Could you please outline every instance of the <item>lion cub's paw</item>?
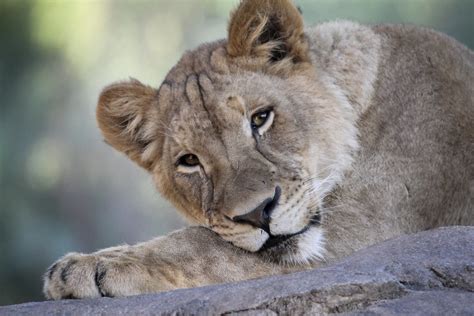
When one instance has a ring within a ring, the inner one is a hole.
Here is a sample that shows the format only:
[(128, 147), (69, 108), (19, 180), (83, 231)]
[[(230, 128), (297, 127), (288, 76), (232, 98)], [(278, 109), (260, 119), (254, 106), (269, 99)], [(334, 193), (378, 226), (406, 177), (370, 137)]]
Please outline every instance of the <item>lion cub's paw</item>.
[(85, 255), (77, 253), (70, 253), (65, 256), (50, 266), (44, 276), (44, 284), (43, 291), (47, 299), (87, 298), (100, 297), (102, 294), (98, 285), (100, 280), (99, 261), (94, 255)]
[(47, 299), (63, 299), (109, 297), (122, 296), (138, 294), (142, 292), (138, 289), (130, 278), (131, 274), (130, 267), (130, 263), (118, 257), (109, 255), (70, 253), (57, 261), (48, 269), (44, 276), (44, 284), (43, 291)]

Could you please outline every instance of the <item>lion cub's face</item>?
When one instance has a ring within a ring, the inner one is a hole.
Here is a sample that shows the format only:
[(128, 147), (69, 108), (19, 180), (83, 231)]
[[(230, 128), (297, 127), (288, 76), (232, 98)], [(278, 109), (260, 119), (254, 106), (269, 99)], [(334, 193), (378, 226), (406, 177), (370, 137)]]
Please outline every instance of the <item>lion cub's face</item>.
[(311, 63), (300, 14), (289, 1), (243, 1), (231, 19), (228, 42), (222, 41), (206, 45), (186, 54), (170, 72), (158, 91), (135, 80), (111, 85), (102, 92), (98, 108), (98, 122), (107, 141), (152, 173), (158, 189), (194, 222), (208, 227), (235, 245), (253, 252), (259, 251), (277, 260), (304, 262), (321, 255), (322, 240), (320, 211), (323, 197), (330, 190), (338, 176), (343, 139), (351, 128), (332, 105), (337, 101), (334, 96), (326, 94)]

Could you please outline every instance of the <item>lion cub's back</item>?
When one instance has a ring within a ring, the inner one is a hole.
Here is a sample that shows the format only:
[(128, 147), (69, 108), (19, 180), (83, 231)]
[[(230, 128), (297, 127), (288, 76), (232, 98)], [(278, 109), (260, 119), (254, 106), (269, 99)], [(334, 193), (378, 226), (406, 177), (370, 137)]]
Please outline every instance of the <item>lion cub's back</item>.
[(415, 27), (382, 25), (374, 27), (375, 32), (382, 36), (382, 57), (372, 103), (360, 122), (361, 150), (357, 160), (355, 174), (364, 174), (364, 183), (375, 183), (373, 191), (364, 195), (375, 209), (383, 209), (393, 213), (393, 219), (398, 221), (402, 231), (416, 231), (444, 225), (474, 224), (474, 53), (452, 38), (431, 30)]

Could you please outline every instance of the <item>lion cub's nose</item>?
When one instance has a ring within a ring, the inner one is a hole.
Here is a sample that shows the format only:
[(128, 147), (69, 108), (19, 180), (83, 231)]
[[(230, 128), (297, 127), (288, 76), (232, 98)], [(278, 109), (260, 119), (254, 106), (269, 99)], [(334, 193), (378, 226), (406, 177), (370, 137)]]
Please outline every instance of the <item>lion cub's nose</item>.
[(279, 200), (281, 193), (281, 189), (278, 185), (275, 189), (274, 196), (266, 199), (261, 203), (252, 211), (246, 214), (233, 217), (232, 220), (239, 223), (246, 223), (258, 228), (265, 230), (266, 232), (270, 234), (269, 228), (270, 218), (271, 213), (276, 206)]

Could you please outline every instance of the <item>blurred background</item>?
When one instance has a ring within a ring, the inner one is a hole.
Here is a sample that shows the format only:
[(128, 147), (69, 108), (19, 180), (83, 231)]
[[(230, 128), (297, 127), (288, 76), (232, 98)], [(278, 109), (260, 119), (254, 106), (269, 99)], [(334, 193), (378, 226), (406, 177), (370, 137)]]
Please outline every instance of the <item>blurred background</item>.
[[(101, 88), (110, 83), (130, 76), (157, 87), (168, 71), (186, 49), (191, 49), (200, 43), (225, 37), (228, 14), (238, 0), (118, 0), (114, 1), (88, 0), (0, 0), (0, 305), (41, 300), (42, 274), (53, 261), (69, 251), (90, 252), (103, 247), (146, 240), (184, 226), (184, 222), (167, 202), (160, 197), (147, 174), (103, 142), (95, 122), (95, 105)], [(474, 45), (474, 0), (295, 0), (302, 9), (307, 25), (339, 18), (350, 19), (367, 23), (400, 22), (428, 26), (452, 35), (472, 49)]]

